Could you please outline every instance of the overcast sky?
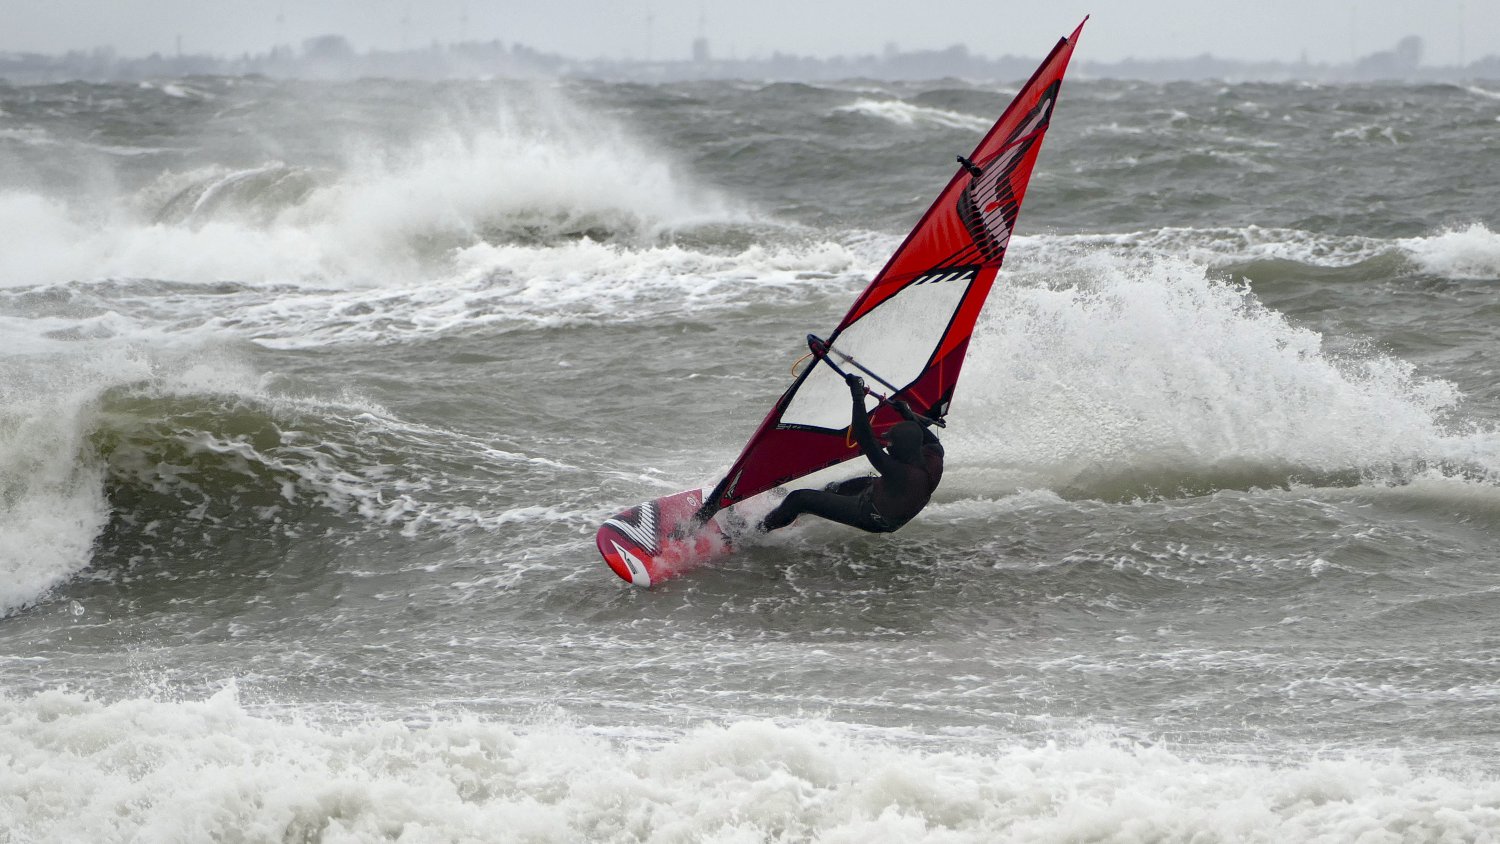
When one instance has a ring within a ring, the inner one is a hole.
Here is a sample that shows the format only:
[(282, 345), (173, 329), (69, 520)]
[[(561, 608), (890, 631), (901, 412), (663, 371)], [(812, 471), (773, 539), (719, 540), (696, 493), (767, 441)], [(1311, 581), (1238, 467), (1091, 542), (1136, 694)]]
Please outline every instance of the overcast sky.
[(693, 37), (707, 36), (713, 56), (747, 58), (781, 52), (820, 56), (876, 53), (892, 42), (904, 49), (939, 48), (962, 42), (977, 54), (1040, 56), (1087, 13), (1093, 15), (1077, 56), (1085, 60), (1195, 56), (1206, 52), (1224, 58), (1296, 61), (1304, 53), (1313, 62), (1338, 62), (1392, 46), (1402, 36), (1416, 34), (1425, 40), (1424, 64), (1453, 64), (1500, 52), (1500, 0), (1091, 0), (736, 0), (542, 0), (533, 3), (508, 0), (41, 0), (0, 0), (0, 51), (52, 53), (110, 45), (126, 56), (175, 52), (179, 35), (184, 51), (225, 55), (260, 51), (323, 34), (344, 34), (359, 50), (425, 46), (433, 42), (498, 39), (579, 58), (687, 58)]

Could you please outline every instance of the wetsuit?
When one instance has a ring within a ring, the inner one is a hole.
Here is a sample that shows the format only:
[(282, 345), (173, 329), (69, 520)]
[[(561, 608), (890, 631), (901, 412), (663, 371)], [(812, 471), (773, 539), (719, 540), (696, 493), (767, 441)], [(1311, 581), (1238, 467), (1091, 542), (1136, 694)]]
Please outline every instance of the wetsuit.
[(863, 383), (851, 378), (853, 405), (851, 426), (862, 451), (880, 475), (855, 478), (829, 485), (822, 490), (794, 490), (762, 522), (763, 530), (775, 530), (790, 524), (799, 514), (808, 513), (870, 532), (891, 532), (899, 529), (926, 506), (942, 475), (944, 451), (936, 436), (915, 421), (909, 409), (901, 406), (909, 421), (901, 423), (891, 429), (892, 446), (890, 452), (881, 448), (875, 437), (865, 408)]

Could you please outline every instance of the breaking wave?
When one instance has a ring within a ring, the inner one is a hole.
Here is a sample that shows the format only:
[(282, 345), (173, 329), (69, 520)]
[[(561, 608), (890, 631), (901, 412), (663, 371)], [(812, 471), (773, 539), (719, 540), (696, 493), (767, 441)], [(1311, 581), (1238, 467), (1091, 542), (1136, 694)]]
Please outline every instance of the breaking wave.
[(403, 145), (351, 139), (340, 163), (314, 166), (274, 160), (241, 169), (219, 165), (166, 172), (134, 194), (67, 198), (14, 188), (0, 193), (0, 229), (17, 248), (0, 251), (0, 286), (30, 286), (114, 278), (142, 278), (191, 282), (299, 282), (369, 285), (450, 274), (455, 253), (477, 245), (552, 244), (580, 239), (649, 246), (670, 233), (705, 225), (746, 222), (751, 215), (713, 190), (699, 185), (671, 157), (640, 142), (621, 128), (552, 98), (537, 106), (517, 106), (487, 125), (435, 128)]
[(424, 726), (381, 720), (337, 726), (273, 719), (248, 712), (232, 685), (205, 700), (173, 702), (139, 699), (105, 703), (61, 691), (0, 699), (0, 728), (11, 757), (5, 803), (12, 833), (34, 841), (220, 838), (249, 842), (361, 840), (477, 840), (503, 837), (542, 841), (637, 842), (642, 840), (904, 842), (1287, 840), (1356, 840), (1400, 830), (1406, 840), (1483, 840), (1500, 832), (1492, 807), (1500, 798), (1500, 784), (1490, 778), (1416, 771), (1396, 757), (1320, 757), (1306, 751), (1283, 752), (1276, 762), (1221, 758), (1197, 759), (1182, 750), (1089, 734), (1033, 746), (1007, 741), (921, 750), (828, 723), (777, 724), (760, 720), (703, 726), (678, 734), (618, 742), (563, 722), (515, 726), (468, 717), (446, 718)]
[(1500, 433), (1454, 423), (1462, 395), (1447, 381), (1419, 376), (1413, 364), (1377, 353), (1337, 353), (1324, 347), (1324, 337), (1261, 305), (1246, 289), (1213, 279), (1201, 265), (1182, 260), (1127, 257), (1100, 252), (1050, 281), (997, 287), (969, 354), (962, 395), (954, 404), (955, 429), (987, 432), (970, 442), (956, 437), (957, 460), (1010, 469), (1017, 485), (1113, 496), (1162, 491), (1176, 494), (1297, 482), (1346, 484), (1406, 478), (1433, 470), (1494, 480), (1500, 477)]

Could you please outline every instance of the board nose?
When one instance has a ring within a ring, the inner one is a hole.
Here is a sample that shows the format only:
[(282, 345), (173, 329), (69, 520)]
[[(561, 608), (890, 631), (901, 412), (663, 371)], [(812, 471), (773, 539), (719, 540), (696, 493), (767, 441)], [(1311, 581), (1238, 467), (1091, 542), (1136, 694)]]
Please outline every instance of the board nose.
[(612, 539), (601, 535), (597, 542), (601, 554), (612, 570), (621, 578), (637, 586), (645, 588), (651, 585), (650, 575), (644, 563)]

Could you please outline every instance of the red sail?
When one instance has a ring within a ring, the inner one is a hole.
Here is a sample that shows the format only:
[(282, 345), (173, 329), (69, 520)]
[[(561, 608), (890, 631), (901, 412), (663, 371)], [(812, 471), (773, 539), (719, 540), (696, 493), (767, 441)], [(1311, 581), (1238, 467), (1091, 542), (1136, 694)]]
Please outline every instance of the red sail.
[[(864, 290), (827, 340), (835, 359), (863, 371), (873, 390), (907, 401), (916, 412), (937, 418), (947, 413), (975, 324), (1002, 263), (1044, 135), (1052, 117), (1063, 77), (1083, 23), (1056, 46), (968, 158), (872, 283)], [(831, 367), (813, 365), (806, 368), (776, 403), (704, 506), (707, 513), (860, 455), (848, 432), (850, 406), (847, 387)], [(871, 398), (866, 406), (877, 434), (900, 420), (893, 410)]]

